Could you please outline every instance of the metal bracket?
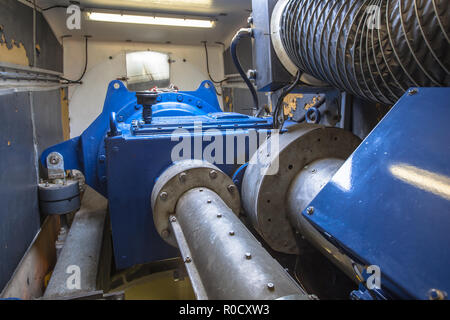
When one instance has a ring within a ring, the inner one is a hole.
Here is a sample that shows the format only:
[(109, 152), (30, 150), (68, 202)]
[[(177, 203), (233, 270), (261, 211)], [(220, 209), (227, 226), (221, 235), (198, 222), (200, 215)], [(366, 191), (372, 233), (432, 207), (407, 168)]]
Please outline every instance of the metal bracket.
[(46, 160), (48, 171), (48, 177), (50, 180), (59, 179), (65, 179), (64, 162), (63, 156), (60, 153), (56, 152), (52, 152), (47, 156)]

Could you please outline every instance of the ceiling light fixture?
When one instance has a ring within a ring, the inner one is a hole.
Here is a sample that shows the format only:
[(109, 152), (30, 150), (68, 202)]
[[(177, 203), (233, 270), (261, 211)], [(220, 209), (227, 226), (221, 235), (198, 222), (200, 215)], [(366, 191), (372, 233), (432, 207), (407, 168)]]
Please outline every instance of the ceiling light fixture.
[(172, 26), (184, 27), (203, 28), (212, 28), (214, 25), (214, 20), (195, 19), (155, 16), (134, 15), (128, 14), (124, 14), (108, 13), (98, 12), (92, 11), (94, 12), (88, 12), (87, 15), (88, 19), (93, 21), (112, 22), (122, 23), (143, 24), (151, 25)]

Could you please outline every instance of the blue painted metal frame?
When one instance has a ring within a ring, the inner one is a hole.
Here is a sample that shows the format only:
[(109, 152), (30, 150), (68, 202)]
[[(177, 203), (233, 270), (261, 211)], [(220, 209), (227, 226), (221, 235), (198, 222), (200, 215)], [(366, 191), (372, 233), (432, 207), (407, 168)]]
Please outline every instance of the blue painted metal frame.
[[(127, 122), (129, 125), (133, 119), (137, 119), (141, 117), (141, 107), (137, 105), (137, 100), (134, 92), (130, 92), (121, 81), (112, 81), (108, 87), (107, 94), (103, 110), (97, 119), (85, 130), (81, 136), (51, 147), (44, 151), (40, 159), (43, 166), (46, 167), (46, 158), (48, 154), (55, 151), (59, 152), (63, 155), (66, 169), (76, 169), (82, 171), (85, 175), (87, 184), (105, 196), (107, 196), (104, 172), (105, 155), (102, 144), (109, 128), (109, 119), (112, 112), (116, 112), (116, 117), (119, 122)], [(159, 117), (205, 115), (212, 112), (222, 112), (215, 93), (213, 84), (209, 81), (204, 81), (197, 91), (191, 92), (165, 93), (159, 96), (158, 103), (154, 108), (154, 116)]]
[(381, 269), (381, 287), (393, 297), (427, 299), (429, 290), (436, 289), (450, 293), (450, 251), (447, 247), (450, 243), (450, 104), (450, 88), (419, 88), (417, 93), (407, 94), (398, 102), (311, 203), (315, 210), (312, 216), (302, 213), (322, 234), (356, 260), (366, 265), (378, 265)]
[[(160, 94), (157, 104), (153, 106), (153, 119), (151, 124), (140, 123), (142, 116), (142, 109), (137, 103), (134, 91), (130, 93), (120, 81), (112, 81), (109, 86), (103, 112), (81, 136), (47, 149), (41, 156), (41, 161), (45, 168), (45, 159), (50, 152), (57, 151), (63, 155), (66, 169), (78, 169), (84, 173), (87, 184), (108, 198), (116, 265), (120, 269), (134, 265), (176, 256), (177, 251), (162, 240), (154, 227), (150, 201), (150, 197), (154, 184), (160, 175), (172, 164), (171, 153), (178, 141), (172, 141), (172, 132), (181, 128), (183, 137), (192, 139), (209, 136), (209, 139), (201, 139), (200, 153), (220, 136), (225, 142), (228, 136), (246, 141), (243, 158), (245, 163), (250, 158), (249, 135), (252, 130), (264, 131), (269, 136), (272, 128), (271, 118), (264, 119), (233, 113), (223, 113), (220, 108), (213, 84), (208, 81), (203, 82), (196, 92), (170, 92)], [(234, 157), (239, 158), (237, 143), (232, 151), (223, 146), (223, 160), (215, 164), (222, 170), (231, 176), (240, 165), (236, 162), (232, 164), (224, 164), (228, 152), (234, 152)], [(194, 142), (191, 151), (194, 159)]]

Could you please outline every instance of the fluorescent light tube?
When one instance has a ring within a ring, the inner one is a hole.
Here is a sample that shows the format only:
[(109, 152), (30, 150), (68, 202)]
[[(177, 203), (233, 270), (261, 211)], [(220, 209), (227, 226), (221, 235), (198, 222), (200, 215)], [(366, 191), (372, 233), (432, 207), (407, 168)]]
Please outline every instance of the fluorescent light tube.
[(91, 12), (87, 14), (89, 20), (97, 21), (110, 22), (124, 23), (143, 24), (152, 25), (175, 26), (185, 27), (206, 28), (212, 28), (214, 25), (214, 21), (210, 20), (193, 19), (175, 18), (166, 17), (150, 16), (135, 15), (123, 14), (107, 13), (95, 12)]

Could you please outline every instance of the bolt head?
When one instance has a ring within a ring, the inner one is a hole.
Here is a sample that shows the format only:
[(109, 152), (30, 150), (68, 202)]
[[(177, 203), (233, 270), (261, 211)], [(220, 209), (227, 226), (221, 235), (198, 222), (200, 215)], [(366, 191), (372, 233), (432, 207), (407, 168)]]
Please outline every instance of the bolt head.
[(271, 291), (273, 291), (275, 288), (274, 284), (270, 282), (267, 284), (267, 288)]
[(216, 179), (218, 175), (217, 171), (215, 170), (211, 170), (209, 174), (210, 178), (212, 179)]
[(235, 234), (235, 232), (234, 231), (230, 231), (229, 234), (230, 236), (234, 236)]
[(187, 263), (193, 262), (192, 261), (192, 259), (188, 256), (187, 256), (184, 261)]
[(222, 218), (222, 214), (220, 213), (218, 213), (217, 216), (218, 218)]
[(167, 238), (168, 238), (170, 234), (169, 230), (166, 229), (162, 231), (161, 234), (162, 238), (166, 239)]
[(53, 155), (50, 159), (50, 163), (54, 165), (58, 164), (60, 160), (58, 157), (54, 156)]
[(410, 89), (408, 91), (408, 95), (412, 96), (413, 95), (417, 94), (418, 92), (419, 91), (415, 88)]
[(164, 201), (167, 200), (168, 196), (168, 193), (166, 192), (162, 192), (160, 195), (160, 199)]
[(447, 296), (448, 295), (444, 292), (440, 290), (436, 289), (431, 289), (428, 293), (429, 300), (445, 300)]
[(248, 260), (250, 260), (252, 257), (251, 253), (247, 252), (246, 254), (245, 252), (245, 258)]
[(100, 163), (104, 163), (106, 159), (106, 156), (104, 155), (100, 155), (99, 157), (99, 161)]
[(209, 204), (213, 203), (212, 202), (212, 201), (208, 199), (207, 202)]
[(308, 207), (306, 211), (308, 215), (313, 215), (314, 213), (314, 209), (315, 211), (314, 207)]
[(183, 183), (186, 181), (187, 174), (183, 172), (183, 174), (182, 172), (179, 176), (179, 181)]

